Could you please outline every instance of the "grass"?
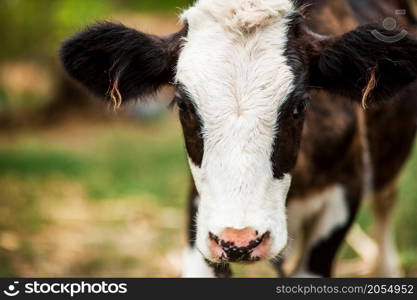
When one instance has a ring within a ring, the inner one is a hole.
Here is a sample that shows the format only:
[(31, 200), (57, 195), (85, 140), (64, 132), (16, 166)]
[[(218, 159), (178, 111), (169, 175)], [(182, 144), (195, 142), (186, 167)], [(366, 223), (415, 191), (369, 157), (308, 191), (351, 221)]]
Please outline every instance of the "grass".
[[(145, 235), (157, 236), (149, 251), (165, 251), (178, 240), (182, 242), (178, 228), (184, 223), (177, 209), (183, 206), (186, 198), (188, 179), (188, 173), (183, 144), (177, 122), (171, 120), (150, 125), (126, 123), (67, 125), (58, 129), (21, 132), (11, 136), (0, 138), (0, 276), (28, 275), (27, 271), (22, 270), (21, 263), (39, 269), (32, 274), (50, 276), (49, 268), (36, 266), (47, 258), (47, 253), (42, 250), (36, 237), (40, 235), (41, 243), (54, 244), (53, 238), (49, 235), (43, 236), (48, 231), (63, 230), (63, 235), (74, 234), (74, 229), (67, 228), (66, 222), (76, 222), (94, 231), (110, 230), (111, 232), (144, 222), (143, 227), (153, 227), (142, 237), (149, 243)], [(109, 267), (104, 264), (108, 257), (113, 257), (117, 267), (126, 270), (124, 265), (130, 262), (135, 276), (142, 273), (148, 277), (160, 271), (151, 268), (147, 258), (140, 262), (134, 254), (123, 254), (121, 249), (113, 249), (110, 245), (118, 245), (113, 239), (121, 234), (107, 233), (93, 234), (100, 237), (93, 245), (103, 250), (103, 254), (84, 261), (77, 262), (78, 266), (75, 270), (63, 267), (57, 274), (97, 275), (102, 270)], [(175, 224), (169, 224), (172, 228), (162, 229), (158, 233), (159, 222), (153, 226), (153, 218), (165, 208), (168, 212), (175, 207), (175, 212), (166, 214)], [(123, 212), (121, 216), (114, 214), (113, 207), (118, 204), (123, 205)], [(68, 207), (74, 205), (73, 201), (79, 203), (68, 217)], [(131, 211), (137, 211), (141, 218), (127, 216)], [(64, 205), (64, 218), (58, 218), (58, 212)], [(71, 239), (59, 241), (64, 249)], [(92, 224), (82, 218), (83, 213), (93, 220)], [(116, 274), (113, 270), (103, 274)], [(120, 276), (127, 276), (120, 270)], [(136, 239), (132, 233), (131, 239)]]
[(399, 203), (396, 215), (396, 223), (395, 232), (399, 247), (401, 251), (401, 257), (407, 272), (413, 272), (410, 270), (417, 268), (417, 231), (413, 228), (417, 228), (417, 179), (417, 145), (414, 150), (414, 154), (408, 163), (401, 180), (401, 187), (399, 197)]
[[(59, 128), (41, 129), (18, 132), (0, 137), (0, 276), (178, 276), (180, 268), (181, 251), (185, 243), (185, 204), (188, 182), (188, 174), (181, 132), (176, 120), (169, 118), (150, 125), (127, 122), (115, 122), (96, 124), (72, 121)], [(417, 227), (417, 198), (417, 148), (402, 177), (399, 207), (396, 214), (396, 234), (404, 267), (409, 275), (416, 275), (417, 265), (417, 233), (412, 229)], [(266, 265), (236, 269), (239, 275), (269, 276), (273, 274)], [(359, 223), (365, 228), (369, 228), (373, 222), (366, 205), (359, 216)], [(348, 258), (356, 256), (346, 249), (342, 257)]]
[(81, 151), (71, 151), (71, 146), (65, 147), (44, 146), (41, 139), (31, 138), (27, 141), (24, 137), (15, 146), (0, 145), (0, 170), (2, 174), (7, 174), (28, 182), (34, 180), (49, 180), (57, 177), (78, 182), (82, 185), (91, 199), (100, 200), (117, 197), (127, 197), (143, 193), (153, 194), (163, 204), (181, 204), (177, 198), (184, 193), (179, 193), (177, 189), (187, 176), (185, 156), (181, 140), (176, 136), (164, 140), (152, 142), (153, 138), (149, 136), (149, 141), (137, 134), (131, 127), (130, 132), (119, 132), (111, 129), (96, 137), (97, 141), (92, 148)]

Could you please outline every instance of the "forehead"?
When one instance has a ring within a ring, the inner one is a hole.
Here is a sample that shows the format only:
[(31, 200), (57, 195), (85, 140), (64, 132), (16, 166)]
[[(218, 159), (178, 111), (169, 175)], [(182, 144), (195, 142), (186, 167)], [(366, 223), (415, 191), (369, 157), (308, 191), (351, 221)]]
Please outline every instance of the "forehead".
[[(285, 100), (285, 96), (290, 93), (294, 77), (292, 71), (287, 62), (286, 54), (288, 23), (286, 16), (292, 12), (292, 7), (287, 0), (222, 1), (222, 5), (217, 5), (218, 0), (206, 1), (198, 1), (195, 6), (184, 13), (183, 17), (189, 26), (189, 32), (180, 55), (177, 70), (177, 81), (184, 85), (200, 108), (218, 106), (222, 105), (234, 111), (238, 104), (240, 110), (248, 110), (255, 107), (261, 107), (276, 105)], [(255, 100), (257, 105), (252, 105)]]

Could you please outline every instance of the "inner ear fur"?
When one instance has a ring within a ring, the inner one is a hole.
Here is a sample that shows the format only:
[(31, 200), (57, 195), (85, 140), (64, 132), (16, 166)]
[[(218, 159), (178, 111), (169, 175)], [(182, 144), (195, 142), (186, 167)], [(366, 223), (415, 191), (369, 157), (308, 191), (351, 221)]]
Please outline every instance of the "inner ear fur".
[(102, 22), (89, 27), (75, 35), (63, 43), (60, 52), (60, 58), (65, 69), (69, 75), (80, 82), (96, 95), (112, 102), (118, 107), (124, 100), (136, 99), (148, 96), (156, 92), (163, 85), (168, 84), (173, 81), (175, 68), (178, 59), (182, 38), (186, 35), (187, 27), (176, 33), (164, 37), (143, 33), (120, 24)]

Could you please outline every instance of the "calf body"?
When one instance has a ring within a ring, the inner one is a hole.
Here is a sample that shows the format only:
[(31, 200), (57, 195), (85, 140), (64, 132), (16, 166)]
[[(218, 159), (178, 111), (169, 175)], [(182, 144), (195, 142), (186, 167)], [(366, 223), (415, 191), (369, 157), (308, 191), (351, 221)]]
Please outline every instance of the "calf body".
[[(167, 37), (152, 36), (112, 23), (98, 24), (78, 34), (64, 44), (61, 56), (67, 72), (98, 95), (117, 104), (130, 99), (147, 96), (167, 83), (173, 85), (177, 92), (173, 102), (178, 106), (193, 182), (190, 198), (189, 247), (185, 255), (184, 277), (230, 276), (229, 263), (271, 259), (279, 271), (287, 249), (292, 247), (292, 241), (301, 241), (302, 255), (294, 274), (298, 276), (330, 276), (335, 255), (353, 222), (361, 201), (366, 192), (373, 192), (380, 231), (381, 255), (391, 257), (393, 247), (389, 232), (389, 217), (398, 174), (410, 151), (416, 128), (417, 107), (415, 81), (417, 77), (417, 42), (412, 35), (411, 17), (404, 17), (400, 20), (410, 33), (397, 39), (402, 32), (368, 24), (376, 17), (363, 14), (364, 5), (377, 12), (378, 18), (384, 18), (400, 7), (403, 1), (342, 1), (238, 0), (232, 1), (200, 0), (183, 13), (184, 30)], [(394, 275), (396, 259), (388, 259), (379, 271), (385, 275)]]
[[(363, 110), (361, 106), (341, 96), (318, 90), (311, 93), (310, 107), (307, 111), (297, 163), (292, 173), (292, 181), (287, 200), (287, 217), (291, 242), (287, 248), (293, 250), (295, 242), (301, 244), (302, 252), (293, 276), (304, 277), (331, 276), (333, 263), (338, 250), (354, 220), (362, 199), (367, 195), (373, 198), (373, 207), (376, 218), (376, 236), (380, 250), (373, 275), (389, 277), (399, 275), (400, 270), (390, 227), (398, 176), (411, 151), (417, 127), (417, 84), (407, 88), (395, 103), (383, 103)], [(404, 8), (403, 3), (383, 3), (376, 1), (361, 2), (356, 1), (317, 1), (314, 8), (309, 14), (309, 24), (317, 33), (339, 35), (355, 28), (364, 22), (379, 21), (394, 14), (395, 9)], [(230, 275), (230, 268), (222, 264), (211, 264), (209, 269), (205, 264), (199, 273), (192, 269), (185, 268), (185, 276), (198, 276), (202, 274), (226, 277)], [(190, 212), (190, 249), (195, 249), (195, 211)], [(280, 272), (287, 253), (292, 251), (285, 251), (281, 258), (271, 261)], [(197, 207), (198, 193), (194, 186), (189, 202)], [(369, 10), (379, 12), (371, 18), (367, 16), (361, 18), (355, 17)], [(409, 20), (398, 20), (411, 27)]]

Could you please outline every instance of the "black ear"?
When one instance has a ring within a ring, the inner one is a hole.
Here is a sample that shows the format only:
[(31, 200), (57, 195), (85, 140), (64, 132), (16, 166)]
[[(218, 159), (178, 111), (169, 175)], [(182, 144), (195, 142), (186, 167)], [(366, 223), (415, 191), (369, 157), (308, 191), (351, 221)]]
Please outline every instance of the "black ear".
[(356, 101), (362, 101), (363, 105), (370, 103), (391, 99), (404, 88), (417, 79), (417, 41), (411, 37), (407, 35), (406, 31), (389, 31), (373, 25), (366, 25), (337, 38), (320, 41), (321, 49), (311, 60), (309, 70), (309, 83), (311, 87), (323, 88), (335, 93), (351, 97)]
[(161, 37), (142, 33), (119, 24), (105, 22), (90, 27), (67, 40), (62, 46), (60, 54), (63, 65), (68, 74), (83, 84), (91, 91), (100, 97), (114, 101), (118, 105), (122, 101), (145, 96), (153, 93), (164, 84), (168, 84), (173, 78), (182, 36), (186, 34), (185, 29), (168, 37)]

